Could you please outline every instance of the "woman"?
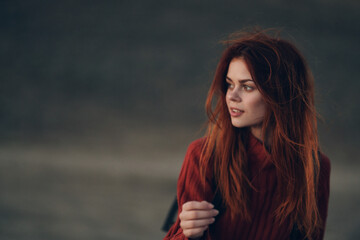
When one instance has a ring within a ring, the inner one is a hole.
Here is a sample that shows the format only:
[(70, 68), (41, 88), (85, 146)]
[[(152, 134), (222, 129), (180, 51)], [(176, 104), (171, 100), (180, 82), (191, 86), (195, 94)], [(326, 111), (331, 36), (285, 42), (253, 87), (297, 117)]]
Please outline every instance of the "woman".
[(190, 144), (179, 176), (177, 190), (179, 213), (177, 220), (164, 239), (277, 239), (323, 239), (327, 213), (329, 193), (330, 160), (319, 151), (314, 103), (313, 77), (300, 52), (289, 42), (269, 35), (264, 32), (242, 33), (233, 40), (227, 42), (228, 46), (220, 59), (206, 102), (206, 108), (209, 118), (208, 128), (206, 136)]

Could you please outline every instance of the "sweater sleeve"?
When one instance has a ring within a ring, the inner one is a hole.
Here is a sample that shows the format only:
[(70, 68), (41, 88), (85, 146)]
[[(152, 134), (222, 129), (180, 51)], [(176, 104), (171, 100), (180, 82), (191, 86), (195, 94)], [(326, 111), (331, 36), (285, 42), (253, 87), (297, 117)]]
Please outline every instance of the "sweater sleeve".
[(176, 221), (170, 229), (166, 236), (165, 236), (164, 240), (188, 240), (183, 233), (180, 224), (179, 214), (181, 213), (183, 204), (189, 201), (207, 201), (211, 202), (212, 194), (211, 181), (211, 177), (207, 176), (205, 182), (200, 177), (199, 161), (203, 144), (205, 139), (200, 139), (191, 143), (188, 148), (180, 173), (178, 180), (177, 187), (178, 216)]
[(321, 154), (321, 163), (318, 190), (318, 202), (317, 202), (320, 215), (323, 222), (323, 228), (321, 229), (319, 239), (323, 239), (325, 230), (327, 217), (330, 188), (330, 174), (331, 166), (329, 158), (327, 157), (323, 154)]

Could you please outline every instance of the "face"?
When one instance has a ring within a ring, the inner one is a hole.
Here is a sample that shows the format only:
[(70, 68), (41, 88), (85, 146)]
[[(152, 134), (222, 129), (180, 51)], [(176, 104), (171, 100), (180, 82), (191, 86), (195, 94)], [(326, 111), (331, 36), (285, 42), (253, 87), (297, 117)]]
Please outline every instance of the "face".
[(231, 120), (233, 126), (239, 128), (246, 127), (250, 127), (251, 131), (257, 136), (261, 130), (261, 125), (265, 115), (266, 109), (266, 105), (262, 97), (253, 80), (245, 62), (242, 58), (234, 58), (230, 63), (228, 70), (226, 79), (227, 85), (226, 101)]

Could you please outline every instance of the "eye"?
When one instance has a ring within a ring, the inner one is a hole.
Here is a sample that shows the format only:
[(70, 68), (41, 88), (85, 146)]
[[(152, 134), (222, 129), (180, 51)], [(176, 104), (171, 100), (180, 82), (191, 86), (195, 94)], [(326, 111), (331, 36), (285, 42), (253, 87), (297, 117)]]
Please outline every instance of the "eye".
[(233, 89), (234, 87), (234, 85), (230, 82), (226, 81), (227, 88)]
[(254, 90), (254, 88), (248, 85), (243, 85), (243, 89), (246, 91), (250, 91)]

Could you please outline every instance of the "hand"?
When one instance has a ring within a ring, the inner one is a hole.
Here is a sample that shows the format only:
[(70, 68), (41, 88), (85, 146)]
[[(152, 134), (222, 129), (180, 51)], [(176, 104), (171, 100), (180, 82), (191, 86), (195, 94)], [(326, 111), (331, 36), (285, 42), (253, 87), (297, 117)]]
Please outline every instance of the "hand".
[(208, 202), (204, 201), (200, 202), (196, 201), (190, 201), (183, 204), (182, 208), (182, 212), (180, 213), (179, 217), (181, 221), (180, 225), (182, 229), (185, 236), (189, 238), (197, 238), (202, 236), (204, 232), (208, 227), (211, 224), (215, 221), (215, 216), (219, 213), (215, 208), (214, 210), (214, 205)]

